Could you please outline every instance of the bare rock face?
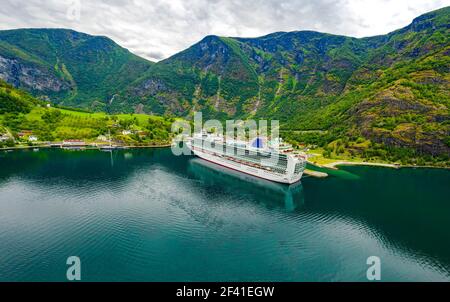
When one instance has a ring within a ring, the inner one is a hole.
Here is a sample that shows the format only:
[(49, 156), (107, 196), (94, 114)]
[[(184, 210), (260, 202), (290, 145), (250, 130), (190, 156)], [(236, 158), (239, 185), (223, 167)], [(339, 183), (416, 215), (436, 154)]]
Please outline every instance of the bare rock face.
[(135, 109), (135, 113), (138, 114), (143, 114), (145, 113), (144, 109), (144, 105), (142, 103), (138, 103), (140, 104), (136, 105)]
[(425, 132), (421, 127), (417, 127), (413, 125), (403, 125), (391, 132), (387, 131), (381, 131), (378, 129), (366, 130), (365, 134), (376, 142), (381, 143), (387, 146), (398, 147), (404, 147), (411, 148), (422, 154), (429, 154), (435, 156), (446, 154), (450, 157), (450, 150), (449, 146), (445, 144), (442, 138), (450, 134), (448, 131), (429, 131)]
[(25, 87), (31, 90), (42, 92), (58, 92), (69, 89), (69, 84), (42, 70), (34, 66), (21, 64), (18, 60), (10, 59), (0, 56), (0, 78), (16, 87)]
[(146, 81), (141, 86), (136, 89), (137, 94), (140, 96), (145, 96), (147, 95), (154, 96), (161, 92), (167, 92), (168, 90), (165, 85), (163, 81), (159, 79), (150, 79)]
[[(362, 102), (351, 111), (356, 123), (364, 136), (378, 143), (393, 147), (402, 147), (411, 148), (422, 154), (429, 154), (435, 156), (443, 154), (450, 155), (450, 146), (445, 143), (445, 139), (450, 136), (450, 128), (445, 123), (449, 118), (447, 114), (445, 106), (442, 106), (417, 99), (409, 88), (399, 86), (395, 86), (381, 92), (370, 99)], [(389, 125), (389, 121), (395, 123)]]

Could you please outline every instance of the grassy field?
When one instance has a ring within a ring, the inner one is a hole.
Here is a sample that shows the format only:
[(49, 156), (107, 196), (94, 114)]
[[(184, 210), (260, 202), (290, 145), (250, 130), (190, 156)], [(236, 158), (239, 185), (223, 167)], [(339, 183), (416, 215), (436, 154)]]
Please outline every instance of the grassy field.
[(165, 119), (159, 116), (152, 116), (145, 114), (125, 114), (109, 115), (103, 112), (97, 112), (91, 113), (89, 112), (75, 111), (67, 109), (53, 108), (45, 108), (39, 107), (32, 109), (27, 115), (26, 113), (26, 118), (31, 121), (42, 121), (42, 115), (46, 112), (58, 111), (65, 115), (71, 118), (88, 119), (102, 120), (103, 119), (112, 119), (117, 118), (117, 121), (132, 121), (135, 128), (140, 129), (145, 129), (145, 125), (148, 121), (150, 119), (163, 122)]
[(27, 113), (9, 113), (0, 115), (0, 121), (2, 133), (11, 133), (17, 145), (31, 145), (30, 137), (38, 137), (35, 143), (44, 142), (54, 142), (71, 139), (81, 139), (87, 142), (104, 142), (109, 139), (109, 134), (111, 134), (111, 138), (115, 143), (132, 146), (161, 145), (166, 145), (170, 143), (171, 139), (171, 125), (174, 120), (170, 118), (140, 114), (127, 114), (109, 115), (105, 113), (90, 113), (57, 108), (35, 107)]
[(34, 98), (30, 95), (0, 80), (0, 137), (0, 147), (30, 146), (44, 142), (60, 142), (64, 140), (77, 139), (88, 142), (107, 143), (111, 139), (116, 144), (132, 146), (158, 146), (170, 144), (172, 138), (171, 126), (175, 119), (166, 117), (141, 114), (123, 114), (111, 115), (101, 112), (93, 113), (77, 109), (52, 107), (45, 102)]

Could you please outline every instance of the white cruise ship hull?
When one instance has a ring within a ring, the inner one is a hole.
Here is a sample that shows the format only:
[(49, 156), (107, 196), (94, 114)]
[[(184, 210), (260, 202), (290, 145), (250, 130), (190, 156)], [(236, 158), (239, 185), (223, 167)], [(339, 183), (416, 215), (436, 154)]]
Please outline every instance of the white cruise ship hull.
[(196, 148), (192, 148), (192, 147), (189, 143), (188, 146), (196, 156), (208, 161), (228, 168), (234, 170), (264, 179), (280, 183), (287, 184), (292, 184), (296, 183), (300, 181), (303, 173), (300, 173), (294, 176), (290, 179), (285, 175), (278, 174), (267, 171), (229, 160), (225, 158), (208, 153)]

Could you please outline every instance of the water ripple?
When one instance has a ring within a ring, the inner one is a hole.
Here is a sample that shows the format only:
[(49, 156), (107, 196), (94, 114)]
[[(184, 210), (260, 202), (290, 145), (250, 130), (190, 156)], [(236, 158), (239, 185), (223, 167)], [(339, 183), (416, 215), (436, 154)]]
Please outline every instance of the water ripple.
[[(381, 207), (382, 198), (370, 199), (371, 183), (376, 182), (373, 177), (392, 178), (387, 184), (402, 180), (390, 174), (398, 172), (379, 170), (373, 174), (365, 168), (352, 169), (351, 173), (358, 176), (351, 182), (336, 177), (319, 183), (316, 179), (307, 179), (298, 187), (291, 188), (243, 179), (220, 170), (215, 171), (182, 158), (175, 158), (165, 151), (141, 151), (129, 151), (133, 157), (114, 157), (114, 167), (106, 165), (104, 154), (86, 153), (72, 158), (69, 164), (66, 160), (68, 155), (52, 151), (53, 162), (43, 161), (24, 172), (18, 170), (2, 177), (0, 186), (0, 280), (39, 281), (44, 280), (57, 281), (64, 280), (67, 257), (73, 255), (81, 256), (85, 281), (213, 281), (364, 281), (367, 256), (378, 255), (383, 259), (383, 275), (387, 280), (404, 281), (450, 280), (450, 251), (445, 245), (418, 235), (415, 241), (410, 239), (402, 224), (408, 224), (409, 220), (397, 223), (391, 219), (391, 212), (404, 211), (404, 207)], [(414, 196), (430, 196), (422, 192), (416, 192), (404, 200), (413, 214), (421, 212), (423, 204), (414, 200)], [(388, 205), (396, 204), (400, 193), (394, 192), (395, 200), (383, 195)], [(440, 227), (448, 229), (450, 224), (443, 214)], [(433, 181), (440, 185), (441, 172), (432, 172), (438, 174)], [(443, 195), (446, 190), (439, 186), (433, 189)], [(441, 212), (450, 213), (449, 208), (441, 204)], [(3, 165), (7, 156), (0, 159)], [(414, 222), (425, 218), (420, 216)]]

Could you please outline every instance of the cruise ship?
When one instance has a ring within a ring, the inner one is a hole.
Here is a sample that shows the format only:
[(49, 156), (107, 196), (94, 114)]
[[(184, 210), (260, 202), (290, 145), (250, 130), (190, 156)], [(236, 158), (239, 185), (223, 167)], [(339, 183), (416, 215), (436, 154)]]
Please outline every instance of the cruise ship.
[(258, 137), (251, 142), (247, 142), (228, 138), (224, 136), (202, 132), (194, 135), (186, 143), (187, 147), (197, 156), (203, 159), (228, 168), (257, 177), (280, 183), (289, 184), (293, 184), (300, 181), (306, 166), (307, 158), (305, 154), (294, 151), (291, 145), (284, 143), (279, 139), (270, 141), (266, 138)]

